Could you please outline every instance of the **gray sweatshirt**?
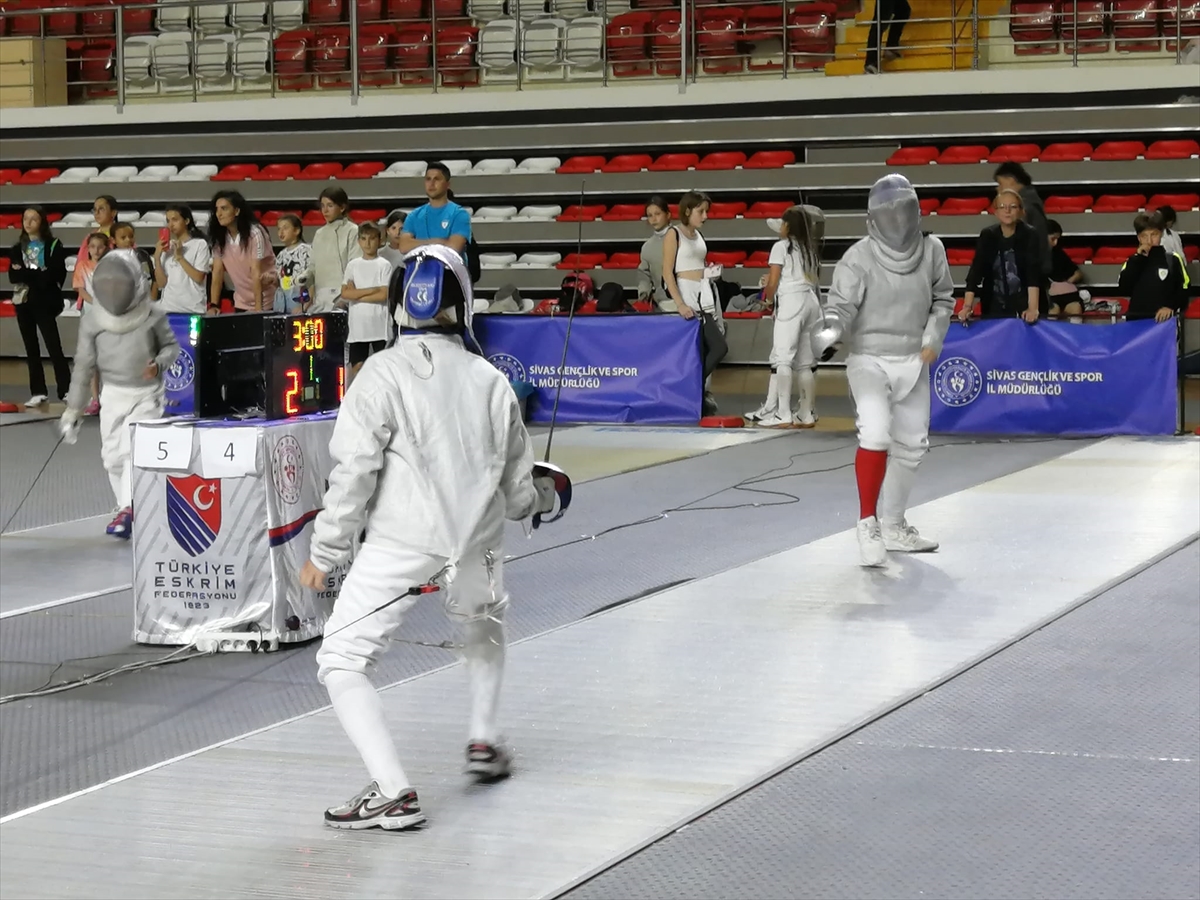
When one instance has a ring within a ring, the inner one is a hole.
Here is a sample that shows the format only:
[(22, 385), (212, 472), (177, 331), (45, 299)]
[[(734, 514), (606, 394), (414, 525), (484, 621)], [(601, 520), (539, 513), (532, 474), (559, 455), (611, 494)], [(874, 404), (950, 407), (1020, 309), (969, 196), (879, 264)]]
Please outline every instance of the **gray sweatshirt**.
[(112, 316), (96, 302), (81, 319), (70, 388), (66, 402), (69, 409), (82, 410), (90, 395), (90, 386), (93, 373), (98, 372), (102, 383), (138, 388), (149, 384), (143, 373), (152, 360), (158, 365), (158, 383), (180, 353), (180, 347), (164, 313), (147, 302), (123, 316)]
[(953, 285), (944, 247), (937, 237), (925, 235), (923, 253), (896, 272), (873, 251), (871, 237), (860, 240), (847, 251), (835, 268), (825, 310), (825, 325), (834, 329), (852, 353), (880, 356), (905, 356), (917, 354), (926, 346), (940, 353), (954, 307)]
[(676, 312), (676, 305), (663, 286), (663, 240), (667, 230), (665, 227), (661, 233), (657, 232), (645, 241), (641, 248), (638, 270), (638, 295), (648, 297), (663, 311)]

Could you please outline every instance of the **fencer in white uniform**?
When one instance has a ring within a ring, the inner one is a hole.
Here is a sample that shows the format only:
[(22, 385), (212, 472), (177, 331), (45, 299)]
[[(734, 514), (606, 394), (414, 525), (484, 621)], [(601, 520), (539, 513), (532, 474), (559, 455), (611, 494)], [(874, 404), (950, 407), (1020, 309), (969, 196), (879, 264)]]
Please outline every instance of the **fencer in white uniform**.
[(937, 543), (922, 537), (906, 520), (906, 511), (918, 464), (927, 450), (930, 415), (929, 367), (940, 353), (953, 309), (953, 285), (944, 247), (936, 236), (922, 234), (918, 196), (907, 179), (895, 173), (877, 181), (868, 195), (867, 237), (852, 245), (836, 266), (825, 309), (823, 325), (813, 337), (814, 353), (820, 358), (829, 358), (843, 339), (848, 344), (847, 379), (855, 404), (859, 445), (855, 465), (860, 502), (860, 518), (857, 528), (862, 565), (884, 566), (888, 551), (925, 552), (937, 549)]
[(81, 317), (71, 383), (60, 425), (65, 442), (75, 443), (83, 408), (90, 396), (92, 376), (99, 373), (101, 386), (99, 419), (102, 457), (116, 501), (116, 515), (107, 528), (109, 534), (128, 539), (132, 533), (130, 424), (162, 416), (164, 407), (163, 377), (181, 351), (164, 313), (151, 302), (150, 283), (135, 249), (116, 249), (108, 252), (98, 263), (90, 278), (94, 299), (86, 316)]
[(330, 573), (350, 560), (353, 546), (365, 526), (365, 537), (354, 555), (317, 654), (319, 674), (343, 728), (360, 754), (372, 781), (362, 792), (324, 814), (330, 827), (405, 829), (426, 819), (385, 722), (382, 703), (366, 674), (383, 653), (420, 591), (438, 587), (448, 613), (464, 629), (464, 652), (472, 699), (466, 771), (482, 779), (500, 778), (509, 772), (510, 756), (498, 737), (496, 717), (505, 655), (503, 557), (504, 523), (551, 511), (557, 501), (554, 483), (536, 475), (532, 444), (508, 380), (473, 349), (471, 279), (457, 252), (431, 244), (406, 253), (388, 288), (401, 331), (392, 346), (369, 357), (343, 399), (330, 445), (333, 467), (300, 582), (324, 590)]
[[(767, 398), (760, 408), (746, 415), (746, 419), (763, 427), (793, 427), (810, 428), (815, 426), (815, 381), (812, 336), (821, 321), (819, 290), (819, 273), (825, 216), (817, 206), (792, 206), (784, 214), (780, 224), (781, 239), (771, 248), (769, 259), (771, 272), (765, 296), (769, 299), (773, 287), (773, 343), (770, 357), (771, 373)], [(799, 407), (794, 411), (791, 406), (793, 380), (799, 387)]]

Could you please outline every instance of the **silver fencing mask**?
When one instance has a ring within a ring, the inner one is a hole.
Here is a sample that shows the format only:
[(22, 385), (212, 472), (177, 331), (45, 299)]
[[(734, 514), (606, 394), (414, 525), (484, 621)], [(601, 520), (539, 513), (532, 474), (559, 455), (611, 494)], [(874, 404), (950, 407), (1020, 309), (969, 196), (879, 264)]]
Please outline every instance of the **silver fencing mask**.
[(868, 200), (867, 229), (876, 257), (887, 270), (901, 274), (913, 271), (921, 262), (924, 243), (921, 227), (921, 213), (917, 195), (908, 179), (898, 174), (890, 174), (877, 181), (870, 190)]

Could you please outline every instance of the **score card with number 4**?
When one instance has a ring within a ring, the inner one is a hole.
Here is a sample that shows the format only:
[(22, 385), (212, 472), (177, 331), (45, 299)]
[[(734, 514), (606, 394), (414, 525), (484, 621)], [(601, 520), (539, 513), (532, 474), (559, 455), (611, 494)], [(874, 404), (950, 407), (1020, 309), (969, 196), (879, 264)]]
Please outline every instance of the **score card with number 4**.
[(240, 477), (258, 474), (258, 458), (259, 436), (257, 428), (200, 428), (200, 474), (206, 478), (229, 477)]

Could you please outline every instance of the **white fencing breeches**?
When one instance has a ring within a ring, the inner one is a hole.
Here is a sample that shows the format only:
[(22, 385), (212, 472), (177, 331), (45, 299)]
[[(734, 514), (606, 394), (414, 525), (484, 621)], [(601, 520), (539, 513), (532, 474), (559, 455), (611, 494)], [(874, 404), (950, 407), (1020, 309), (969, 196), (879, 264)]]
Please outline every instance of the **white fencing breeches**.
[(846, 375), (856, 407), (856, 424), (860, 447), (869, 450), (885, 450), (889, 453), (886, 473), (878, 502), (879, 518), (884, 525), (897, 525), (904, 521), (905, 515), (917, 468), (929, 445), (930, 397), (928, 368), (918, 355), (899, 357), (883, 357), (852, 354), (847, 358)]
[(794, 371), (812, 368), (814, 361), (811, 334), (820, 320), (820, 305), (812, 288), (801, 291), (781, 293), (775, 302), (772, 351), (769, 360), (772, 370), (788, 366)]
[[(444, 559), (395, 547), (366, 543), (361, 546), (340, 591), (316, 657), (322, 684), (333, 670), (363, 673), (377, 662), (418, 597), (405, 597), (380, 609), (412, 587), (426, 583), (445, 566)], [(451, 620), (462, 625), (464, 636), (464, 653), (472, 695), (471, 739), (490, 743), (496, 741), (496, 715), (505, 657), (503, 562), (499, 549), (490, 568), (482, 555), (464, 558), (458, 566), (448, 592), (435, 595), (444, 602)]]
[(110, 481), (118, 509), (131, 508), (131, 425), (139, 421), (159, 418), (163, 415), (164, 397), (162, 386), (158, 382), (142, 387), (132, 387), (103, 383), (100, 394), (101, 407), (99, 417), (102, 460)]

